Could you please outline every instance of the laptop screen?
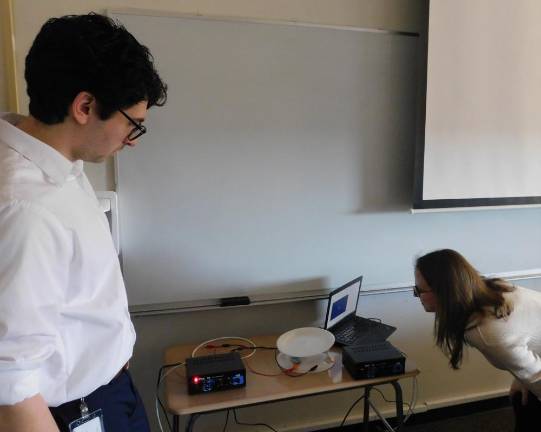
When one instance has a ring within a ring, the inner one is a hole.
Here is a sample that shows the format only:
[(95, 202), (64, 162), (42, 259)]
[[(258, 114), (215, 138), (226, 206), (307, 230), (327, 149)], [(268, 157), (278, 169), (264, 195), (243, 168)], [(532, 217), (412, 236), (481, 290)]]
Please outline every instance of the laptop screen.
[(349, 315), (356, 312), (360, 288), (362, 280), (362, 275), (330, 293), (325, 328), (328, 329), (336, 324)]

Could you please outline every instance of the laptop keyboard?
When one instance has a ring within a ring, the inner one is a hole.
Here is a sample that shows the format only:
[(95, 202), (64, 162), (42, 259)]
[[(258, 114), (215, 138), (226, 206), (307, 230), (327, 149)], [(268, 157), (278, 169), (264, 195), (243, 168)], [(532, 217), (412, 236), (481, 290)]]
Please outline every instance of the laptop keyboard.
[(361, 326), (357, 325), (355, 326), (349, 326), (342, 329), (336, 333), (336, 336), (342, 343), (351, 344), (364, 339), (370, 334), (370, 329), (371, 325), (369, 326)]
[(335, 337), (340, 343), (348, 345), (354, 345), (363, 342), (379, 341), (388, 337), (392, 330), (388, 331), (382, 324), (372, 320), (364, 319), (360, 322), (355, 322), (355, 324), (346, 326), (341, 329), (334, 331)]
[(352, 342), (354, 340), (358, 337), (358, 335), (353, 327), (349, 327), (349, 328), (342, 329), (342, 330), (336, 333), (336, 337), (348, 343)]

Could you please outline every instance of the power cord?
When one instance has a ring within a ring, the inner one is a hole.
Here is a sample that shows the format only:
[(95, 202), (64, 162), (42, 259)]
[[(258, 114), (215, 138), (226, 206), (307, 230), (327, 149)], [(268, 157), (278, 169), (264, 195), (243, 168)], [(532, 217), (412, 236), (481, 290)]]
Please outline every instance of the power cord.
[(369, 404), (375, 412), (382, 422), (386, 429), (390, 432), (396, 432), (396, 430), (392, 427), (381, 413), (369, 398), (367, 400)]
[[(413, 413), (416, 404), (417, 394), (417, 388), (418, 384), (416, 376), (412, 377), (413, 382), (412, 397), (410, 403), (402, 402), (402, 404), (408, 406), (408, 412), (407, 416), (403, 419), (402, 425), (404, 425), (409, 419)], [(370, 405), (375, 412), (382, 421), (387, 429), (394, 432), (396, 429), (392, 428), (389, 424), (369, 399), (368, 401)], [(347, 412), (339, 426), (343, 427), (348, 417), (352, 410), (365, 396), (364, 395), (355, 400), (354, 402), (350, 407)], [(378, 392), (386, 402), (391, 403), (396, 403), (396, 400), (388, 400), (381, 391), (381, 390), (373, 386), (372, 389)]]
[[(156, 387), (156, 398), (155, 402), (156, 414), (160, 431), (163, 432), (163, 427), (161, 421), (159, 410), (159, 407), (161, 407), (166, 419), (169, 431), (172, 431), (172, 427), (170, 422), (168, 416), (167, 412), (163, 404), (160, 399), (159, 395), (160, 385), (164, 378), (176, 369), (180, 367), (185, 365), (184, 361), (179, 363), (169, 364), (161, 366), (158, 373), (158, 377)], [(171, 369), (162, 376), (163, 371), (168, 368), (172, 368)]]
[(229, 418), (230, 411), (229, 408), (226, 412), (226, 417), (225, 422), (223, 427), (222, 432), (226, 432), (227, 427)]
[(356, 400), (355, 400), (348, 410), (341, 423), (340, 424), (340, 428), (343, 427), (347, 419), (347, 418), (353, 409), (365, 396), (363, 395)]
[[(381, 390), (376, 388), (371, 389), (374, 390), (378, 392), (381, 396), (384, 401), (388, 403), (396, 403), (396, 400), (391, 400), (387, 399)], [(412, 412), (412, 408), (410, 404), (406, 402), (402, 402), (403, 405), (407, 406), (408, 410), (407, 411), (407, 416), (404, 420), (403, 423), (405, 423), (409, 417), (410, 417)]]
[[(418, 382), (416, 376), (412, 377), (413, 384), (412, 393), (412, 397), (410, 403), (402, 402), (402, 404), (408, 406), (408, 412), (402, 423), (405, 424), (409, 419), (413, 413), (416, 405), (417, 393)], [(396, 403), (396, 400), (388, 400), (384, 395), (379, 389), (374, 387), (373, 390), (375, 390), (382, 396), (383, 400), (389, 403)]]
[(235, 409), (233, 409), (233, 413), (235, 422), (237, 425), (246, 426), (263, 426), (274, 432), (278, 432), (278, 431), (269, 425), (265, 423), (248, 423), (240, 422), (237, 418), (237, 414)]
[(196, 357), (197, 352), (202, 348), (217, 341), (228, 340), (243, 341), (249, 344), (250, 347), (253, 348), (253, 351), (247, 355), (242, 357), (244, 359), (248, 358), (254, 355), (256, 351), (256, 344), (249, 339), (243, 337), (231, 336), (220, 337), (211, 339), (201, 343), (192, 351), (191, 357)]

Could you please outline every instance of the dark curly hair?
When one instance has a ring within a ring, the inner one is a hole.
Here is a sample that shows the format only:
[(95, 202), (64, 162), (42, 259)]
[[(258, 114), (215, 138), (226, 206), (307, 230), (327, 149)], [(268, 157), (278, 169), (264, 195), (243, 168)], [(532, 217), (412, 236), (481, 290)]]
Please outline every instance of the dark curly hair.
[(29, 112), (33, 117), (46, 124), (54, 124), (63, 122), (68, 112), (69, 106), (78, 93), (86, 90), (96, 98), (100, 118), (106, 121), (116, 110), (128, 108), (142, 101), (148, 101), (148, 107), (165, 105), (167, 97), (167, 87), (158, 74), (155, 68), (153, 58), (147, 47), (142, 45), (120, 24), (105, 16), (94, 13), (83, 15), (71, 15), (50, 19), (45, 23), (36, 37), (26, 58), (25, 78), (27, 83), (27, 92), (30, 99)]

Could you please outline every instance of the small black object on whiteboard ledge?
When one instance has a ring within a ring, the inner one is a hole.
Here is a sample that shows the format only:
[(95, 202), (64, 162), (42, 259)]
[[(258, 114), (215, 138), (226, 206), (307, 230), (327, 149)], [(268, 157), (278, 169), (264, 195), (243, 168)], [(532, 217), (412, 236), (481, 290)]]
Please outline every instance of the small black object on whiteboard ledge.
[(236, 296), (234, 297), (229, 297), (221, 298), (219, 303), (220, 307), (240, 306), (245, 305), (249, 305), (251, 302), (249, 297), (247, 296)]

